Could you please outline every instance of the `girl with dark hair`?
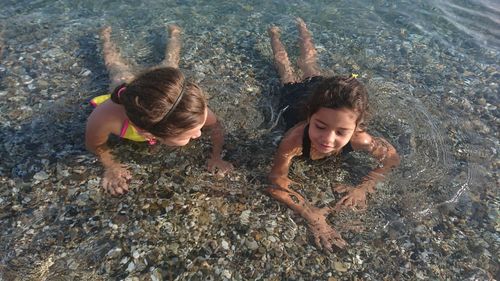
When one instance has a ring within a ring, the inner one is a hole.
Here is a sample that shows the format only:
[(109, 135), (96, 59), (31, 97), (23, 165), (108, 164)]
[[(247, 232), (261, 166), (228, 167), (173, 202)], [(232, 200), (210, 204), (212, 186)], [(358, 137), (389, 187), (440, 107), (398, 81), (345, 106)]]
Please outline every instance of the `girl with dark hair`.
[[(275, 64), (283, 86), (281, 92), (281, 103), (286, 108), (283, 115), (287, 126), (287, 131), (278, 148), (269, 177), (272, 184), (266, 191), (272, 196), (299, 214), (306, 220), (318, 246), (331, 251), (334, 244), (341, 249), (347, 244), (341, 237), (327, 222), (326, 216), (341, 207), (366, 208), (366, 193), (375, 193), (375, 183), (383, 179), (384, 175), (399, 164), (399, 157), (394, 147), (383, 138), (373, 137), (364, 130), (366, 114), (368, 107), (368, 98), (366, 89), (360, 81), (354, 77), (345, 77), (337, 76), (326, 78), (321, 76), (316, 60), (316, 51), (310, 34), (303, 20), (298, 17), (297, 24), (299, 35), (300, 56), (298, 64), (303, 74), (300, 83), (296, 78), (286, 51), (279, 38), (279, 28), (274, 26), (269, 29)], [(293, 157), (300, 156), (313, 160), (321, 159), (328, 156), (345, 154), (354, 151), (366, 151), (379, 161), (381, 165), (364, 177), (359, 185), (354, 187), (342, 185), (335, 188), (336, 192), (347, 193), (337, 204), (335, 208), (328, 207), (320, 208), (313, 206), (300, 194), (289, 187), (294, 183), (288, 176), (289, 168)], [(300, 113), (305, 111), (305, 115)]]
[(99, 96), (90, 101), (96, 107), (88, 118), (85, 139), (87, 148), (98, 156), (105, 169), (102, 183), (105, 190), (113, 195), (122, 194), (128, 192), (128, 181), (132, 178), (126, 167), (113, 158), (110, 150), (106, 143), (110, 134), (134, 141), (152, 144), (158, 142), (171, 146), (184, 146), (192, 139), (198, 138), (201, 134), (201, 128), (210, 128), (213, 145), (211, 157), (208, 163), (208, 170), (213, 171), (217, 170), (221, 175), (232, 169), (232, 165), (222, 159), (221, 155), (224, 138), (223, 128), (213, 112), (207, 106), (207, 101), (203, 92), (198, 85), (187, 80), (178, 68), (181, 45), (180, 35), (181, 29), (175, 25), (169, 25), (170, 38), (166, 49), (165, 58), (157, 67), (150, 69), (135, 77), (131, 72), (128, 65), (124, 63), (110, 37), (111, 33), (111, 27), (105, 27), (101, 33), (105, 65), (110, 74), (111, 82), (110, 90), (111, 94)]

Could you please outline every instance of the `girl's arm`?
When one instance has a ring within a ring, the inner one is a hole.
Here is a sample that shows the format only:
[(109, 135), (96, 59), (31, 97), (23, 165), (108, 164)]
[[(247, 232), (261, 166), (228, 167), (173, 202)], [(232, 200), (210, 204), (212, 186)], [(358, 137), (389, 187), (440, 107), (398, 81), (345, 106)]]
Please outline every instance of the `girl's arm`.
[(273, 161), (273, 165), (271, 171), (269, 175), (269, 179), (273, 184), (277, 184), (284, 188), (288, 188), (288, 185), (293, 182), (288, 178), (289, 167), (290, 167), (292, 158), (296, 156), (301, 155), (302, 151), (302, 134), (303, 126), (296, 126), (289, 130), (285, 135), (281, 141)]
[(212, 143), (212, 151), (210, 159), (208, 161), (208, 170), (212, 172), (217, 170), (219, 174), (223, 174), (233, 169), (233, 166), (229, 162), (222, 160), (222, 150), (224, 142), (224, 129), (222, 125), (218, 120), (215, 114), (211, 110), (207, 108), (207, 118), (204, 126), (210, 130), (210, 135)]
[(351, 140), (351, 144), (354, 150), (369, 152), (373, 157), (379, 161), (380, 165), (375, 169), (369, 172), (362, 180), (357, 188), (351, 188), (344, 186), (340, 186), (335, 189), (339, 192), (348, 192), (348, 194), (340, 200), (338, 204), (353, 207), (366, 207), (366, 193), (374, 193), (376, 183), (384, 179), (386, 174), (394, 168), (398, 166), (400, 162), (400, 158), (394, 147), (386, 140), (380, 137), (373, 137), (365, 132), (359, 132), (354, 134)]
[(85, 137), (85, 144), (87, 149), (91, 152), (95, 154), (103, 165), (105, 170), (102, 182), (102, 184), (106, 191), (114, 195), (122, 194), (128, 192), (128, 182), (132, 177), (125, 167), (113, 158), (111, 151), (107, 145), (109, 134), (113, 133), (119, 135), (119, 131), (122, 124), (119, 119), (114, 119), (103, 111), (96, 108), (90, 115), (87, 121)]
[(301, 154), (302, 138), (303, 126), (297, 126), (289, 131), (282, 140), (279, 146), (273, 162), (273, 166), (269, 178), (271, 182), (271, 186), (266, 189), (267, 193), (280, 202), (286, 205), (301, 216), (307, 221), (309, 228), (315, 237), (315, 241), (318, 247), (323, 247), (331, 252), (333, 244), (340, 248), (344, 247), (346, 243), (341, 237), (326, 221), (327, 214), (332, 211), (330, 208), (318, 208), (309, 203), (301, 194), (288, 187), (293, 183), (288, 177), (288, 173), (292, 158)]

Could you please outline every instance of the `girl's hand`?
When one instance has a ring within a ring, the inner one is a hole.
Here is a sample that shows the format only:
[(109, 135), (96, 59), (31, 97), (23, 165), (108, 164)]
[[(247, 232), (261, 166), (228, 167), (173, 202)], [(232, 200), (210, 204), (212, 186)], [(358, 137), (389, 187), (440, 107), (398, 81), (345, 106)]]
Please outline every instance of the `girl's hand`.
[(128, 183), (132, 178), (130, 173), (124, 165), (117, 164), (112, 166), (105, 169), (104, 176), (102, 182), (102, 184), (106, 192), (110, 193), (112, 195), (120, 195), (128, 192)]
[(333, 245), (341, 249), (347, 246), (347, 242), (327, 223), (325, 214), (326, 214), (330, 211), (329, 208), (321, 208), (323, 209), (316, 208), (315, 211), (316, 214), (313, 219), (308, 219), (308, 226), (314, 237), (317, 247), (321, 248), (328, 251), (333, 251)]
[(340, 199), (340, 201), (335, 205), (338, 207), (348, 207), (360, 211), (366, 210), (367, 206), (366, 199), (366, 194), (368, 190), (373, 190), (374, 188), (375, 182), (371, 181), (365, 181), (356, 187), (345, 185), (340, 185), (335, 187), (334, 190), (340, 193), (347, 192), (347, 195)]
[(212, 158), (210, 159), (209, 159), (207, 164), (209, 172), (216, 172), (217, 175), (221, 175), (222, 176), (233, 169), (233, 165), (230, 163), (219, 158), (217, 159)]

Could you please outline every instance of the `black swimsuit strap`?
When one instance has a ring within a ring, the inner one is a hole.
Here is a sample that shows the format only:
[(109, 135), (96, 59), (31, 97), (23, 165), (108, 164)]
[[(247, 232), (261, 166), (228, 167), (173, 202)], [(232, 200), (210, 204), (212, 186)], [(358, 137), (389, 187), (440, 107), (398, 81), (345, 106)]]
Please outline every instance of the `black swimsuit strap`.
[(309, 124), (307, 124), (304, 129), (302, 143), (302, 154), (306, 159), (310, 159), (310, 154), (311, 144), (308, 131), (309, 127)]
[(354, 151), (354, 148), (353, 150), (350, 140), (342, 149), (341, 154), (343, 156), (345, 156), (349, 153)]

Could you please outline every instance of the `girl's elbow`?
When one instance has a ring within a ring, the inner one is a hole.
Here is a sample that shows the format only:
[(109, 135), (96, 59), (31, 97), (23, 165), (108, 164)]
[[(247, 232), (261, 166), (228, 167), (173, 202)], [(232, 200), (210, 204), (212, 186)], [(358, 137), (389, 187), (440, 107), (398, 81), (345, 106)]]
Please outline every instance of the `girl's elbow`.
[(86, 136), (85, 141), (85, 146), (87, 150), (95, 154), (96, 154), (97, 148), (101, 145), (97, 143), (93, 138)]
[(397, 151), (394, 150), (391, 154), (391, 156), (389, 158), (391, 159), (391, 163), (392, 165), (390, 166), (396, 167), (400, 165), (400, 160), (401, 162), (400, 156), (397, 152)]

